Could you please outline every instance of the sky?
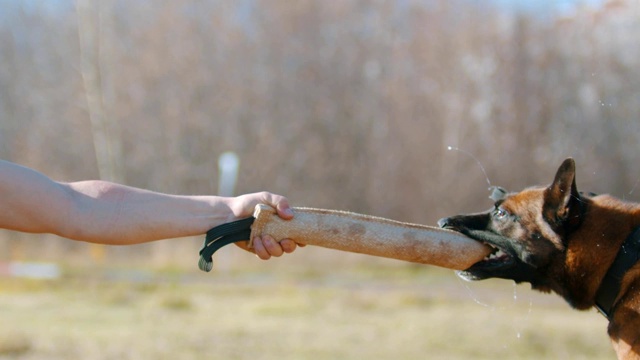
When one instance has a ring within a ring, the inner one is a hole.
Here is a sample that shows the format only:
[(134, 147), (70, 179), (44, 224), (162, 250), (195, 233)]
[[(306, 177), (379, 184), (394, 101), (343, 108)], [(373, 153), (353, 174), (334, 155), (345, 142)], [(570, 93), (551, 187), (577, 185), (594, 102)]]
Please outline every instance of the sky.
[(527, 13), (564, 14), (572, 12), (576, 7), (583, 6), (597, 7), (603, 4), (607, 0), (472, 0), (479, 4), (487, 1), (497, 5), (498, 6), (515, 11), (521, 11)]
[[(486, 3), (491, 3), (510, 10), (527, 12), (532, 13), (558, 13), (560, 14), (572, 11), (575, 7), (580, 5), (599, 6), (607, 0), (469, 0), (469, 2), (473, 2), (479, 5)], [(49, 0), (45, 1), (37, 0), (0, 0), (0, 8), (6, 9), (20, 6), (24, 9), (28, 10), (37, 8), (41, 11), (54, 11), (58, 8), (68, 9), (75, 6), (75, 0)], [(135, 1), (145, 1), (143, 0), (132, 0)]]

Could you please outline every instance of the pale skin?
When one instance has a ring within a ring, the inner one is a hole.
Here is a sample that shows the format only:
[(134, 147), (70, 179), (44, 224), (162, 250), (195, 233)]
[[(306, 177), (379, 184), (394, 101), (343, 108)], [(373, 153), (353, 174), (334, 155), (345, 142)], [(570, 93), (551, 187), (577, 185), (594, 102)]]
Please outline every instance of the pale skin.
[[(95, 180), (72, 182), (57, 182), (34, 170), (0, 159), (0, 228), (29, 233), (51, 233), (68, 239), (108, 245), (131, 245), (165, 239), (201, 235), (218, 225), (251, 216), (256, 204), (263, 203), (274, 207), (280, 217), (287, 220), (294, 217), (286, 197), (266, 192), (259, 192), (232, 197), (171, 195), (127, 186), (110, 182)], [(246, 242), (235, 243), (242, 248), (253, 252), (262, 260), (292, 252), (298, 247), (296, 243), (288, 239), (277, 242), (270, 235), (254, 238), (252, 250)]]

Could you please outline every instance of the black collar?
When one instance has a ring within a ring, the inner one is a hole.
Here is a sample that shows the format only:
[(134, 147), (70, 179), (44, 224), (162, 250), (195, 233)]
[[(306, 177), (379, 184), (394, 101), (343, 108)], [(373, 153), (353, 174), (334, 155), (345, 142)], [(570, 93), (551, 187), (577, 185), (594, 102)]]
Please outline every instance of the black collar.
[(622, 278), (628, 270), (640, 260), (640, 226), (629, 235), (620, 248), (614, 261), (602, 281), (596, 294), (595, 303), (596, 308), (608, 319), (611, 320), (611, 313), (615, 301), (619, 294)]

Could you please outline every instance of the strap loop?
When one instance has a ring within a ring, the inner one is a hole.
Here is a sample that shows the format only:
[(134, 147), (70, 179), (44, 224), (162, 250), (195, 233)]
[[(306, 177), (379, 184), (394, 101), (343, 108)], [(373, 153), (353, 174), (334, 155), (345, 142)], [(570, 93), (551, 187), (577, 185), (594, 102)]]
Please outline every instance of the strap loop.
[(212, 257), (215, 252), (224, 246), (235, 242), (249, 240), (251, 233), (251, 226), (256, 218), (252, 217), (246, 218), (214, 227), (207, 232), (202, 248), (199, 253), (200, 257), (198, 265), (201, 271), (210, 272), (213, 267)]

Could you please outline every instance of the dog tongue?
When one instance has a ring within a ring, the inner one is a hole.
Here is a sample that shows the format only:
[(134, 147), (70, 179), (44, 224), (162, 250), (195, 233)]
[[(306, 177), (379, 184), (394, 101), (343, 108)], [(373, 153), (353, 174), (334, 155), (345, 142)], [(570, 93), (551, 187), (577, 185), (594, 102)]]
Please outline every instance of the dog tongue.
[(491, 253), (493, 249), (460, 233), (451, 230), (423, 225), (405, 223), (383, 218), (342, 211), (307, 208), (293, 208), (294, 216), (293, 220), (283, 220), (277, 216), (274, 209), (265, 205), (257, 205), (254, 215), (255, 219), (251, 232), (251, 239), (263, 234), (269, 234), (279, 241), (288, 238), (298, 243), (319, 246), (344, 251), (396, 259), (411, 262), (433, 265), (458, 270), (463, 270), (482, 260)]

